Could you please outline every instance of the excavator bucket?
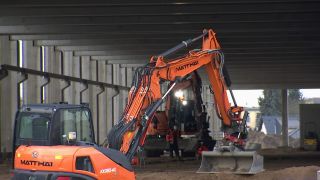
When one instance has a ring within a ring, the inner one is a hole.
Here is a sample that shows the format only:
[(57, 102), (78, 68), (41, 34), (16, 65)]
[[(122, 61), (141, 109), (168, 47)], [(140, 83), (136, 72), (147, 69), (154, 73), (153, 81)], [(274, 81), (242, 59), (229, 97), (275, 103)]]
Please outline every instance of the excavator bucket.
[(231, 152), (209, 151), (203, 151), (202, 154), (202, 160), (201, 165), (197, 173), (221, 173), (244, 174), (255, 174), (264, 171), (263, 166), (263, 157), (259, 155), (254, 151), (247, 151)]

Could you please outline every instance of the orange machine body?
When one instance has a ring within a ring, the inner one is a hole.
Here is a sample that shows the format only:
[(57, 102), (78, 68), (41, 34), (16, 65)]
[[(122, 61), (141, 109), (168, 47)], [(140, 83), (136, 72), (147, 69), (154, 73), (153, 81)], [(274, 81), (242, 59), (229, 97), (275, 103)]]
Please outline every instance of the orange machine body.
[[(20, 146), (16, 151), (14, 165), (14, 174), (19, 178), (19, 171), (20, 172), (24, 172), (24, 177), (20, 176), (20, 178), (24, 178), (26, 175), (24, 171), (27, 170), (31, 173), (27, 174), (31, 177), (37, 177), (38, 174), (34, 174), (31, 172), (40, 172), (45, 173), (46, 176), (69, 177), (75, 177), (79, 176), (80, 179), (102, 179), (125, 180), (131, 180), (135, 179), (135, 175), (131, 166), (129, 170), (119, 164), (122, 162), (116, 162), (113, 158), (119, 158), (119, 154), (115, 154), (112, 158), (107, 157), (115, 151), (110, 152), (106, 149), (102, 152), (97, 148), (90, 146), (67, 146), (61, 145), (59, 146)], [(78, 161), (85, 157), (90, 160), (91, 164), (90, 168), (86, 168), (82, 166), (77, 167), (77, 161)], [(106, 151), (106, 154), (102, 153)]]

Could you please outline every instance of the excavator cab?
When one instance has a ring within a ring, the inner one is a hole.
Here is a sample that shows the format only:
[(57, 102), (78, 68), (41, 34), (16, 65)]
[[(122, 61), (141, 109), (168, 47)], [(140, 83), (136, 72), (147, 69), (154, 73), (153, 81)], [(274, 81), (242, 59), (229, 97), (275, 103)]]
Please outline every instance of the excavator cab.
[(25, 105), (17, 112), (15, 122), (13, 150), (15, 151), (20, 145), (34, 145), (43, 146), (66, 145), (83, 145), (87, 144), (91, 145), (95, 144), (94, 133), (90, 109), (85, 105), (56, 104), (36, 104), (32, 105)]
[(28, 179), (31, 180), (54, 180), (58, 179), (69, 180), (120, 179), (134, 179), (134, 174), (133, 169), (129, 161), (121, 152), (106, 148), (100, 147), (95, 144), (93, 125), (90, 110), (87, 105), (51, 104), (35, 104), (33, 105), (24, 105), (16, 114), (14, 134), (14, 160), (12, 174), (12, 180)]

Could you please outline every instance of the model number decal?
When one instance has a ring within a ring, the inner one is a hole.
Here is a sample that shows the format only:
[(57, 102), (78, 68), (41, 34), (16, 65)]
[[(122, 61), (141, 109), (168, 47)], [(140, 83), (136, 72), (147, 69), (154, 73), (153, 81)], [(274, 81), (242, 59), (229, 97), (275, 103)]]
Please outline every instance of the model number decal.
[(116, 171), (116, 168), (107, 168), (105, 169), (101, 169), (100, 172), (101, 174), (112, 173), (116, 173), (117, 169)]
[(53, 163), (51, 162), (46, 162), (42, 161), (44, 162), (38, 161), (23, 160), (20, 161), (22, 165), (27, 165), (42, 166), (47, 166), (52, 167), (53, 165)]

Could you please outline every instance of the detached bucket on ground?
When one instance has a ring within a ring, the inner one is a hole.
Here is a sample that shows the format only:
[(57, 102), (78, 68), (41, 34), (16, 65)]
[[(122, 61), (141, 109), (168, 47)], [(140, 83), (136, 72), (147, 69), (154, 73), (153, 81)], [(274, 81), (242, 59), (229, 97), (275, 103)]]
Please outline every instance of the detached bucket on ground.
[(221, 173), (244, 174), (255, 174), (264, 171), (263, 164), (263, 156), (259, 155), (254, 151), (227, 152), (211, 151), (203, 151), (202, 154), (202, 158), (201, 165), (197, 173)]

